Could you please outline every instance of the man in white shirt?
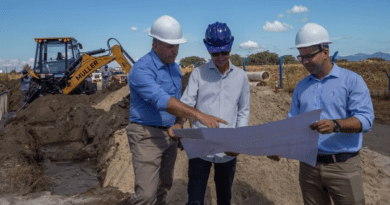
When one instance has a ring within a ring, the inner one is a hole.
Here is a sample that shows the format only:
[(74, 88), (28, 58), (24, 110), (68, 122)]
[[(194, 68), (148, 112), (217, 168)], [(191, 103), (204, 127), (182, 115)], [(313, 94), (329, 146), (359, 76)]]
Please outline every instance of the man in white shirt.
[[(220, 128), (231, 128), (248, 126), (250, 103), (250, 92), (248, 79), (245, 72), (231, 63), (229, 59), (229, 55), (234, 39), (228, 27), (225, 23), (217, 22), (208, 26), (204, 41), (206, 47), (211, 56), (211, 60), (203, 66), (195, 68), (190, 77), (188, 85), (181, 99), (182, 102), (190, 106), (194, 106), (201, 112), (218, 117), (228, 122), (228, 125), (220, 124)], [(215, 174), (214, 179), (216, 185), (217, 199), (217, 205), (230, 204), (231, 200), (231, 189), (234, 178), (236, 163), (236, 157), (239, 153), (230, 152), (227, 152), (200, 158), (189, 159), (189, 174), (188, 191), (189, 199), (187, 204), (203, 204), (208, 179), (212, 163), (214, 163)], [(206, 127), (198, 121), (194, 121), (192, 128)]]

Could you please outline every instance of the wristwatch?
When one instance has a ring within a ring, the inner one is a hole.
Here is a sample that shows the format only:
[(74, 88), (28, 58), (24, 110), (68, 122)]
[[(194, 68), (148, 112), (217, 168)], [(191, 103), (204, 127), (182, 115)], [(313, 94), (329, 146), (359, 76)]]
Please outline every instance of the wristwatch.
[(339, 131), (340, 133), (340, 124), (335, 120), (332, 121), (335, 123), (334, 132), (338, 133)]

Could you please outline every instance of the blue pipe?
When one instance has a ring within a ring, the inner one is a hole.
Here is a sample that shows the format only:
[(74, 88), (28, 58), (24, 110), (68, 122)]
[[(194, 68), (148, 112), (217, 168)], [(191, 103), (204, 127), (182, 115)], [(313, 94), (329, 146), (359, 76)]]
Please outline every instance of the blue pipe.
[(246, 63), (248, 60), (248, 58), (245, 58), (243, 64), (243, 70), (246, 71)]
[(283, 64), (282, 62), (285, 56), (281, 56), (279, 60), (279, 64), (280, 78), (280, 89), (283, 89), (283, 73), (282, 64)]
[(337, 51), (333, 54), (332, 59), (332, 63), (334, 64), (336, 60), (336, 57), (338, 53), (338, 51)]

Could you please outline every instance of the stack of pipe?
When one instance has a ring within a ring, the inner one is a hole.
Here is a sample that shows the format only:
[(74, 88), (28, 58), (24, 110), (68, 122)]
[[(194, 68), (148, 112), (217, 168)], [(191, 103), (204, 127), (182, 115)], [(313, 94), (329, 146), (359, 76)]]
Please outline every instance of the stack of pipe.
[(270, 76), (268, 72), (266, 71), (261, 71), (257, 72), (246, 72), (247, 74), (250, 86), (262, 86), (266, 84), (264, 83), (270, 79)]

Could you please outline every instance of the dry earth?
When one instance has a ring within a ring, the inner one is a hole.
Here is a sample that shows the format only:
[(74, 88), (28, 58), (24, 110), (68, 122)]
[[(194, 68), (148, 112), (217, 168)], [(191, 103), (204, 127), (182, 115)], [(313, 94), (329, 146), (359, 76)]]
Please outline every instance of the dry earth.
[[(80, 95), (67, 96), (63, 95), (50, 95), (39, 98), (9, 121), (0, 135), (0, 204), (124, 204), (129, 199), (134, 191), (134, 177), (131, 161), (131, 156), (124, 128), (128, 124), (129, 92), (127, 86), (113, 85), (107, 90), (90, 96)], [(233, 186), (233, 204), (302, 204), (301, 195), (298, 182), (298, 164), (296, 160), (283, 159), (277, 163), (264, 157), (258, 157), (243, 155), (239, 155), (235, 180)], [(52, 183), (51, 179), (45, 175), (43, 164), (47, 157), (54, 161), (59, 160), (86, 160), (90, 158), (96, 158), (97, 162), (96, 167), (101, 185), (83, 193), (62, 196), (52, 195), (48, 191)], [(365, 147), (361, 153), (361, 161), (366, 199), (367, 204), (390, 204), (390, 157)], [(274, 93), (272, 87), (251, 87), (251, 105), (250, 126), (269, 122), (284, 119), (290, 107), (291, 95), (287, 92)], [(184, 151), (179, 151), (175, 167), (174, 184), (168, 195), (169, 204), (184, 204), (187, 199), (186, 189), (188, 178), (188, 159)], [(375, 109), (376, 123), (382, 123), (380, 128), (387, 134), (390, 130), (389, 122), (390, 116), (388, 112), (389, 99), (378, 99), (373, 100)], [(0, 92), (5, 88), (10, 91), (10, 110), (16, 111), (21, 105), (20, 100), (20, 80), (14, 80), (7, 82), (0, 82), (4, 86), (0, 88)], [(213, 180), (213, 171), (210, 176), (206, 194), (206, 204), (216, 204), (216, 195)], [(64, 144), (63, 149), (49, 157), (43, 153), (43, 147), (54, 144)], [(382, 134), (379, 140), (385, 144), (390, 145), (388, 139)], [(188, 81), (189, 73), (183, 76), (183, 89)], [(383, 89), (382, 81), (377, 81), (381, 85), (371, 84), (377, 89)], [(65, 147), (74, 142), (78, 147)], [(270, 70), (276, 70), (273, 66)]]

